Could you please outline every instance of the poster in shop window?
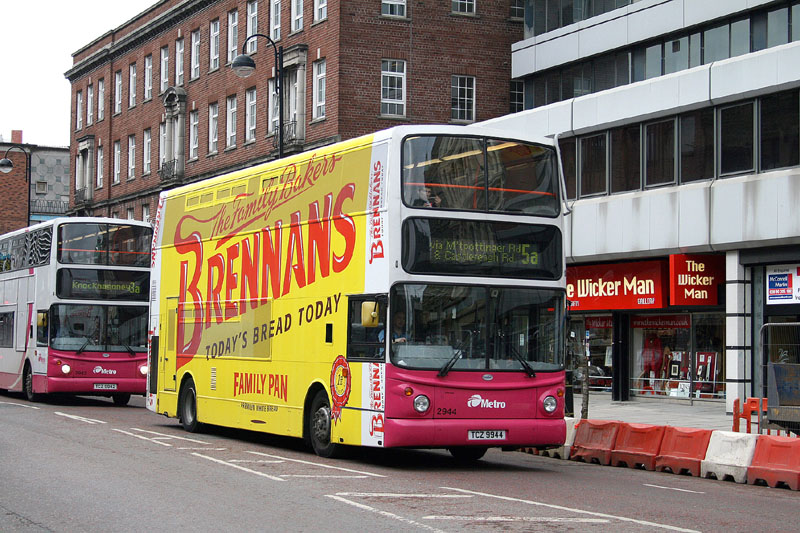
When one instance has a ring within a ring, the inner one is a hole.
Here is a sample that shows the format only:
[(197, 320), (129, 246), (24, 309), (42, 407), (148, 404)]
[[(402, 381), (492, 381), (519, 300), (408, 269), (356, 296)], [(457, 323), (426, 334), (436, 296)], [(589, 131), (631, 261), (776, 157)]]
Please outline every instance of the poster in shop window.
[(767, 304), (796, 304), (800, 303), (800, 265), (795, 264), (791, 265), (774, 265), (766, 267), (766, 284)]

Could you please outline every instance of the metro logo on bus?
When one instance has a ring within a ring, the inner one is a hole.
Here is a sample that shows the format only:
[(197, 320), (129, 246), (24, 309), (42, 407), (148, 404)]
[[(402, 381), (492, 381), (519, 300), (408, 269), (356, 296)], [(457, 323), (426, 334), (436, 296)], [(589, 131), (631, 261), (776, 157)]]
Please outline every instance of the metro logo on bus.
[(469, 408), (474, 408), (478, 407), (491, 409), (504, 408), (506, 407), (506, 403), (501, 401), (484, 399), (478, 394), (474, 394), (467, 400), (467, 404)]

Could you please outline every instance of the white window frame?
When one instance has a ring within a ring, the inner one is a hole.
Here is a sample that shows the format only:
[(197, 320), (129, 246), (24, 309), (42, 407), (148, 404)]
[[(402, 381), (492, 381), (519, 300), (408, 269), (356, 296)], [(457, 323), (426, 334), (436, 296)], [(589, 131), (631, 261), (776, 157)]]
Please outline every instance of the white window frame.
[(83, 127), (83, 93), (80, 89), (76, 93), (76, 129), (79, 130)]
[(120, 113), (122, 105), (122, 74), (121, 70), (115, 71), (115, 86), (114, 109), (114, 113)]
[(161, 122), (159, 125), (159, 168), (161, 168), (166, 161), (167, 154), (166, 153), (166, 122)]
[(226, 148), (232, 148), (236, 146), (236, 131), (237, 123), (236, 125), (237, 103), (237, 95), (232, 95), (226, 98)]
[(147, 55), (144, 59), (144, 100), (146, 101), (152, 99), (152, 55)]
[(175, 85), (179, 86), (183, 85), (184, 79), (184, 42), (183, 38), (176, 40), (176, 54), (175, 77)]
[[(257, 0), (250, 0), (247, 4), (247, 11), (246, 34), (248, 38), (258, 32), (258, 4)], [(247, 42), (247, 52), (251, 54), (257, 51), (257, 39), (253, 39)]]
[(199, 110), (190, 111), (189, 118), (189, 160), (197, 159), (199, 155)]
[(271, 0), (270, 17), (270, 36), (275, 42), (281, 39), (281, 0)]
[(234, 10), (229, 12), (228, 13), (227, 49), (227, 62), (231, 63), (238, 54), (238, 10)]
[(96, 182), (95, 187), (100, 189), (103, 185), (104, 157), (103, 150), (103, 145), (97, 147), (97, 159), (96, 178)]
[[(462, 122), (474, 122), (476, 114), (476, 78), (473, 76), (459, 75), (451, 75), (451, 120)], [(453, 106), (452, 92), (454, 88), (460, 92), (462, 89), (471, 90), (471, 97), (461, 98), (459, 95), (456, 99), (457, 102), (464, 100), (472, 103), (469, 107)], [(466, 86), (463, 82), (471, 80), (471, 87)], [(465, 116), (456, 116), (461, 114)]]
[(127, 220), (135, 220), (135, 209), (130, 207), (126, 209), (127, 215)]
[(149, 222), (150, 220), (150, 213), (149, 204), (142, 204), (142, 221)]
[(128, 163), (127, 176), (129, 180), (135, 177), (135, 166), (136, 146), (135, 135), (132, 134), (128, 136), (128, 144), (127, 148), (128, 154)]
[(304, 0), (291, 0), (291, 33), (297, 32), (303, 30), (303, 16)]
[(197, 79), (200, 74), (200, 29), (191, 32), (190, 69), (191, 67), (190, 78), (192, 80)]
[[(406, 60), (388, 59), (381, 60), (381, 115), (406, 117), (406, 107), (407, 91), (406, 78), (407, 64)], [(402, 96), (400, 99), (383, 97), (384, 89), (394, 89), (395, 87), (389, 86), (386, 82), (392, 79), (399, 80)], [(400, 108), (402, 112), (398, 113), (384, 112), (384, 105), (389, 107)], [(402, 72), (397, 71), (394, 65), (402, 65)]]
[(257, 95), (256, 88), (254, 87), (246, 90), (246, 115), (245, 142), (255, 141), (256, 135), (256, 118), (257, 114), (256, 103)]
[(94, 112), (94, 86), (91, 84), (87, 86), (86, 109), (86, 122), (87, 126), (93, 124)]
[(312, 88), (313, 96), (312, 119), (318, 119), (326, 117), (325, 104), (326, 106), (326, 59), (321, 59), (313, 63), (313, 86)]
[(143, 131), (143, 144), (142, 148), (143, 150), (143, 175), (151, 173), (151, 153), (152, 147), (151, 130), (152, 129), (148, 128)]
[(113, 184), (120, 184), (120, 141), (115, 141), (113, 147), (114, 166), (113, 169)]
[(131, 63), (129, 66), (129, 108), (135, 107), (136, 103), (136, 95), (137, 73), (137, 67), (136, 63)]
[(218, 116), (219, 106), (217, 102), (209, 104), (209, 110), (208, 115), (209, 119), (208, 130), (208, 154), (217, 154), (218, 136)]
[(215, 19), (209, 23), (209, 72), (219, 68), (220, 37), (220, 23), (219, 19)]
[(476, 14), (477, 10), (477, 0), (451, 0), (451, 12), (459, 14)]
[(384, 16), (399, 17), (406, 18), (406, 0), (382, 0), (381, 10), (381, 14)]
[(314, 0), (314, 21), (321, 21), (327, 19), (327, 0)]
[(160, 51), (160, 93), (164, 92), (168, 89), (169, 85), (169, 46), (163, 46)]
[(97, 83), (98, 83), (98, 88), (97, 111), (97, 120), (100, 121), (104, 119), (105, 107), (104, 103), (105, 101), (105, 89), (104, 78), (100, 78)]
[(275, 78), (268, 80), (268, 134), (273, 134), (278, 130), (279, 124), (279, 120), (278, 116), (279, 112), (279, 108), (275, 85)]

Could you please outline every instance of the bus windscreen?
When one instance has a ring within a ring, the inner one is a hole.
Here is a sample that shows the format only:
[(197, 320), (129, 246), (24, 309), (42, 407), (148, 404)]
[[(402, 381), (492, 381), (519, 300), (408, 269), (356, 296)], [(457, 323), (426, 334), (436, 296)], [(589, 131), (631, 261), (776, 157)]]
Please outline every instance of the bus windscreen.
[(561, 277), (563, 266), (561, 258), (562, 242), (560, 231), (553, 226), (507, 222), (435, 218), (411, 218), (404, 221), (402, 255), (404, 268), (408, 273), (504, 277), (526, 279), (557, 280)]
[(406, 138), (403, 144), (403, 201), (407, 206), (476, 211), (510, 212), (555, 218), (559, 215), (558, 173), (555, 153), (552, 148), (518, 142), (470, 137), (425, 135)]
[(58, 262), (66, 264), (83, 264), (106, 265), (135, 266), (145, 267), (149, 266), (152, 235), (152, 229), (144, 227), (124, 224), (107, 224), (67, 223), (58, 227)]

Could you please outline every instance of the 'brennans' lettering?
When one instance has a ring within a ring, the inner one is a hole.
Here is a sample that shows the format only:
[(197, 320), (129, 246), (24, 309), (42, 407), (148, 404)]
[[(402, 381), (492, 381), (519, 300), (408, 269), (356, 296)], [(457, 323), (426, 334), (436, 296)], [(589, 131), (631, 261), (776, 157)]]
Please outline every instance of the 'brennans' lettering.
[[(177, 339), (188, 339), (178, 346), (178, 353), (192, 355), (198, 353), (203, 330), (257, 308), (269, 300), (285, 296), (295, 287), (302, 288), (330, 275), (330, 271), (340, 273), (351, 263), (356, 243), (356, 228), (354, 220), (345, 212), (344, 203), (354, 198), (355, 184), (349, 183), (340, 190), (334, 202), (332, 193), (325, 196), (321, 215), (319, 202), (309, 203), (309, 224), (302, 224), (300, 211), (291, 214), (291, 224), (283, 239), (282, 221), (278, 220), (256, 233), (249, 233), (239, 239), (233, 238), (224, 239), (225, 248), (218, 248), (218, 252), (206, 259), (203, 254), (202, 237), (197, 231), (183, 238), (176, 229), (175, 241), (177, 254), (188, 257), (179, 264), (180, 280), (178, 309), (182, 319), (178, 320)], [(332, 242), (333, 229), (344, 241), (343, 249), (336, 249)]]

